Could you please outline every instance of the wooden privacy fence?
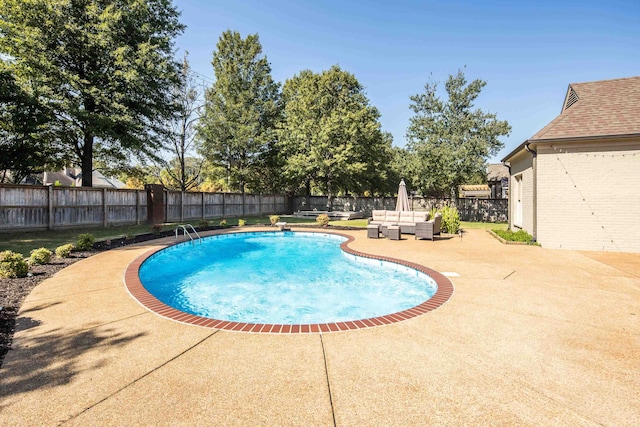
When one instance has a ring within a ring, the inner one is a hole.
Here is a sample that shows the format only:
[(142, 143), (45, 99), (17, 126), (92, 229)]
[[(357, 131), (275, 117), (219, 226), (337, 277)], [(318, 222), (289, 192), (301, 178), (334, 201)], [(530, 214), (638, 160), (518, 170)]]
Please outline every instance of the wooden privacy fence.
[[(100, 188), (10, 185), (2, 184), (0, 188), (0, 231), (52, 229), (91, 226), (106, 226), (129, 225), (147, 223), (149, 216), (149, 190), (123, 190)], [(300, 210), (328, 210), (328, 200), (327, 196), (296, 196), (291, 199), (284, 195), (270, 195), (226, 193), (184, 192), (164, 190), (160, 216), (164, 222), (177, 222), (289, 213)], [(409, 200), (413, 210), (428, 210), (446, 205), (457, 206), (462, 221), (507, 222), (508, 199), (443, 199), (414, 197)], [(396, 197), (334, 197), (331, 208), (336, 211), (363, 211), (368, 217), (374, 209), (395, 210)]]
[(245, 216), (256, 216), (286, 213), (286, 195), (272, 195), (224, 193), (185, 192), (165, 191), (165, 222), (175, 222), (191, 220), (218, 218), (237, 218)]
[(139, 224), (146, 221), (147, 215), (146, 190), (120, 190), (101, 188), (1, 185), (0, 190), (0, 231), (4, 231), (65, 228), (77, 226), (101, 226)]
[[(508, 222), (508, 199), (476, 199), (466, 198), (460, 199), (411, 197), (410, 202), (413, 211), (428, 211), (434, 208), (440, 208), (446, 205), (454, 206), (458, 209), (461, 221), (494, 222)], [(332, 201), (332, 211), (362, 211), (369, 217), (372, 210), (395, 210), (397, 197), (334, 197)], [(295, 196), (294, 201), (294, 210), (328, 210), (328, 196)]]
[[(0, 188), (0, 231), (51, 229), (92, 226), (104, 226), (130, 225), (146, 223), (148, 219), (148, 190), (132, 190), (99, 188), (9, 185), (2, 184)], [(169, 191), (164, 190), (164, 222), (192, 221), (204, 219), (240, 217), (247, 215), (260, 215), (282, 213), (286, 211), (286, 195), (269, 195), (189, 192)]]

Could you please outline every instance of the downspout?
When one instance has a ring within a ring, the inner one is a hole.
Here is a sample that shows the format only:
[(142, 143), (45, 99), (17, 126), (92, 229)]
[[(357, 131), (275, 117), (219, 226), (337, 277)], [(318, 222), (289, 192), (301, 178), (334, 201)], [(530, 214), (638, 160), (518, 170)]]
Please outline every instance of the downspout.
[(510, 231), (512, 228), (512, 213), (511, 200), (512, 202), (511, 195), (511, 189), (513, 188), (511, 170), (511, 163), (509, 162), (504, 162), (503, 160), (502, 164), (508, 168), (508, 175), (509, 179), (508, 184), (508, 190), (509, 192), (507, 198), (507, 211), (508, 227)]
[(537, 177), (537, 151), (533, 150), (530, 146), (529, 142), (525, 143), (525, 148), (527, 152), (531, 153), (533, 157), (532, 162), (532, 173), (533, 177), (532, 182), (532, 203), (533, 207), (532, 212), (532, 232), (533, 242), (537, 242)]

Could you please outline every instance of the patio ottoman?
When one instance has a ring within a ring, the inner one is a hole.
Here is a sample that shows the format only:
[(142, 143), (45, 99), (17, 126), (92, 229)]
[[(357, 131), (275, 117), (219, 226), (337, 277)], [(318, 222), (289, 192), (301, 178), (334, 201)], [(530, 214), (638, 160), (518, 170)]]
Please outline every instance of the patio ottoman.
[(378, 225), (367, 225), (367, 237), (376, 239), (380, 237), (379, 234), (380, 230)]
[(388, 239), (393, 240), (400, 240), (401, 238), (400, 227), (398, 226), (389, 226), (387, 227)]

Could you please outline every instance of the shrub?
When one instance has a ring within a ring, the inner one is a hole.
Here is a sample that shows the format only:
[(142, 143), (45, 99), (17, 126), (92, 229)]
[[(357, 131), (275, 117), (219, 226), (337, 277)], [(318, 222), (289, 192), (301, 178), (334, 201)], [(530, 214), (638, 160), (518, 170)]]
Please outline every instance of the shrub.
[(523, 230), (518, 230), (520, 231), (515, 232), (511, 230), (501, 230), (497, 229), (492, 231), (505, 240), (515, 242), (522, 242), (530, 244), (534, 243), (533, 242), (533, 238), (530, 234)]
[(269, 218), (271, 225), (274, 226), (280, 219), (279, 215), (270, 215)]
[(435, 215), (438, 211), (439, 210), (435, 207), (432, 207), (430, 211), (429, 212), (429, 218), (427, 219), (432, 220), (435, 216)]
[(28, 272), (28, 264), (22, 255), (18, 253), (7, 250), (7, 251), (0, 252), (0, 277), (7, 278), (14, 278), (25, 277)]
[(29, 262), (33, 265), (40, 265), (49, 263), (53, 254), (49, 249), (43, 247), (36, 249), (31, 251), (30, 256)]
[(95, 242), (95, 238), (92, 234), (88, 233), (84, 233), (86, 234), (82, 234), (78, 235), (76, 245), (76, 249), (82, 251), (91, 250)]
[(246, 224), (246, 220), (243, 219), (239, 219), (238, 222), (238, 226), (241, 227), (245, 226)]
[(153, 224), (151, 228), (151, 232), (152, 234), (157, 236), (158, 235), (162, 232), (163, 228), (163, 225), (161, 224)]
[(220, 219), (219, 226), (223, 227), (226, 227), (227, 223), (226, 219), (222, 219), (221, 221)]
[(197, 226), (199, 228), (207, 228), (209, 226), (209, 222), (206, 220), (202, 219), (198, 221)]
[(55, 253), (57, 257), (62, 258), (68, 258), (74, 248), (74, 244), (66, 244), (64, 245), (59, 246), (55, 249)]
[(323, 227), (326, 227), (329, 223), (330, 219), (328, 215), (326, 214), (321, 214), (316, 217), (316, 222)]
[(460, 225), (460, 220), (458, 211), (456, 207), (450, 206), (444, 206), (441, 211), (442, 214), (441, 229), (448, 233), (453, 234), (457, 233), (459, 229)]

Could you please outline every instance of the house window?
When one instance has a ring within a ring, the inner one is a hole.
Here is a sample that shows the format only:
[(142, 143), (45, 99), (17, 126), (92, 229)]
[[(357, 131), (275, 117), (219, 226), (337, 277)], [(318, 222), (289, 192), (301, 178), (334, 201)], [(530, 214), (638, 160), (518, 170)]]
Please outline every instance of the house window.
[(523, 182), (523, 178), (522, 173), (518, 175), (514, 176), (514, 186), (513, 190), (514, 200), (514, 225), (522, 227), (523, 205), (522, 207)]

